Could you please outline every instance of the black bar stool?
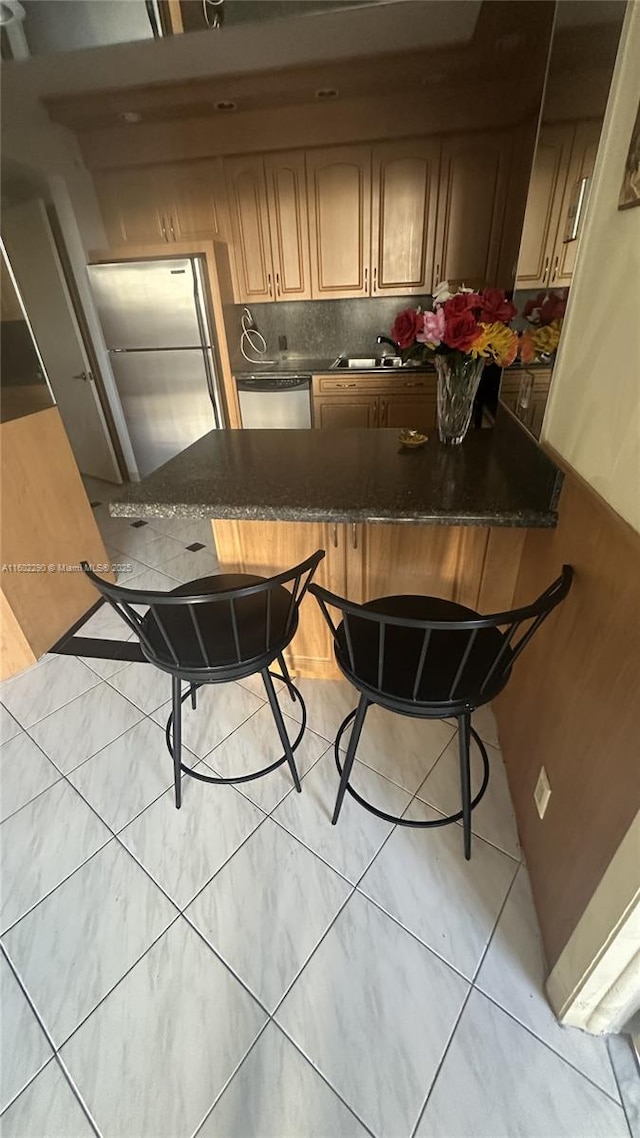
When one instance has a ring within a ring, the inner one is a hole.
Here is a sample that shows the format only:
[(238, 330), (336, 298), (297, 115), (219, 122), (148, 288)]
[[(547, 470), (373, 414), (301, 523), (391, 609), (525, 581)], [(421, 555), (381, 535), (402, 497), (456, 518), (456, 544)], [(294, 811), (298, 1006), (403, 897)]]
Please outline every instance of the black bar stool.
[[(138, 637), (145, 660), (172, 676), (172, 710), (166, 725), (167, 746), (173, 759), (176, 808), (181, 806), (181, 773), (186, 773), (199, 780), (216, 784), (243, 783), (268, 774), (287, 761), (297, 791), (302, 790), (293, 754), (302, 739), (306, 724), (306, 708), (300, 692), (292, 682), (282, 653), (297, 631), (300, 604), (325, 551), (319, 550), (301, 564), (270, 578), (246, 574), (221, 574), (195, 580), (168, 592), (134, 590), (107, 582), (93, 573), (86, 562), (80, 563), (87, 576)], [(181, 707), (189, 696), (195, 709), (197, 687), (245, 678), (260, 672), (283, 748), (283, 755), (270, 765), (248, 775), (226, 778), (205, 775), (181, 762)], [(272, 680), (282, 678), (293, 701), (299, 701), (302, 716), (300, 729), (294, 742), (290, 743)], [(268, 669), (275, 660), (281, 669), (281, 678)], [(183, 695), (180, 689), (183, 680), (191, 685)], [(143, 615), (134, 606), (149, 606)]]
[[(333, 635), (336, 662), (348, 681), (361, 693), (358, 705), (342, 722), (335, 739), (335, 761), (341, 777), (332, 822), (336, 825), (346, 791), (376, 816), (400, 825), (430, 828), (463, 820), (465, 858), (471, 859), (471, 813), (485, 794), (489, 778), (489, 762), (485, 746), (471, 724), (471, 711), (491, 701), (505, 687), (517, 658), (551, 611), (566, 597), (571, 585), (574, 570), (565, 564), (561, 574), (533, 604), (507, 612), (484, 616), (464, 606), (437, 597), (406, 595), (383, 597), (361, 605), (343, 599), (314, 584), (310, 585)], [(462, 810), (435, 821), (410, 820), (388, 814), (369, 803), (348, 783), (368, 708), (373, 702), (402, 715), (423, 718), (458, 718)], [(474, 737), (483, 761), (483, 780), (477, 795), (470, 799), (470, 738)], [(343, 767), (340, 758), (340, 743), (345, 729), (354, 722)], [(328, 609), (336, 609), (343, 617), (337, 624)]]

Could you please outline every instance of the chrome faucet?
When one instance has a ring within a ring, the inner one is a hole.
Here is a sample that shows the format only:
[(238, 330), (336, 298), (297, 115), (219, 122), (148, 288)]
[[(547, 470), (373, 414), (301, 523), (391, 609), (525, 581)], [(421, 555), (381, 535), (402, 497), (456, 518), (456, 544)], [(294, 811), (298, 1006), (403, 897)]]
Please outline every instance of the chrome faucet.
[(394, 341), (390, 338), (386, 336), (382, 335), (378, 335), (376, 341), (377, 344), (387, 344), (391, 346), (394, 350), (394, 355), (400, 355), (400, 349), (398, 343)]

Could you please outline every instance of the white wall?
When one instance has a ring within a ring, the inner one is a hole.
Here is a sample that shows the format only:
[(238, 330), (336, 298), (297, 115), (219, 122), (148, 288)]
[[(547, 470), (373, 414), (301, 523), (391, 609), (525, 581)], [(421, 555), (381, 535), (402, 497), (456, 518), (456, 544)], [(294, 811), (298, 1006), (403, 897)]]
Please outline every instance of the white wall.
[(622, 33), (585, 220), (542, 436), (621, 516), (640, 532), (640, 206), (620, 212), (617, 207), (624, 165), (640, 99), (640, 0), (630, 0)]

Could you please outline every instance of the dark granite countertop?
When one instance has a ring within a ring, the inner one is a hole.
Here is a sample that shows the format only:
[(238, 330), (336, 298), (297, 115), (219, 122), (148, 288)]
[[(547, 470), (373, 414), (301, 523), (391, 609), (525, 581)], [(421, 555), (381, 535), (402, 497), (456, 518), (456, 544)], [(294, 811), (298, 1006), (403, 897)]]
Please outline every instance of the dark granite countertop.
[(109, 508), (114, 517), (199, 517), (223, 519), (433, 524), (552, 528), (557, 522), (556, 506), (563, 475), (512, 416), (500, 415), (495, 429), (472, 430), (460, 447), (441, 446), (434, 431), (425, 447), (410, 450), (400, 446), (396, 429), (299, 430), (224, 430), (210, 432), (142, 481), (129, 487)]
[(400, 367), (385, 367), (361, 369), (334, 368), (335, 356), (331, 359), (288, 359), (269, 364), (263, 363), (252, 366), (246, 363), (241, 367), (233, 368), (233, 373), (236, 378), (245, 378), (251, 376), (307, 375), (322, 374), (333, 372), (338, 376), (349, 375), (396, 375), (417, 371), (428, 371), (435, 374), (434, 366), (424, 365), (407, 365)]

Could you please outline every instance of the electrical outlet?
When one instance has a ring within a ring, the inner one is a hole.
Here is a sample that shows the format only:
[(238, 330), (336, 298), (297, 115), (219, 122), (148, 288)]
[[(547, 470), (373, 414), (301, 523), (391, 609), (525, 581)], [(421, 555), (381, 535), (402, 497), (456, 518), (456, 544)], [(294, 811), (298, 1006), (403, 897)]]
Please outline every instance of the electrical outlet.
[(551, 788), (545, 768), (542, 765), (534, 791), (534, 798), (539, 816), (543, 820), (551, 795)]

